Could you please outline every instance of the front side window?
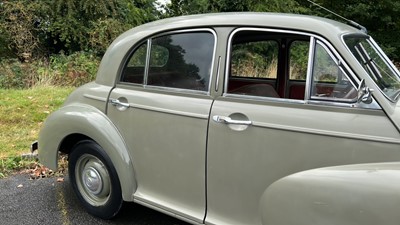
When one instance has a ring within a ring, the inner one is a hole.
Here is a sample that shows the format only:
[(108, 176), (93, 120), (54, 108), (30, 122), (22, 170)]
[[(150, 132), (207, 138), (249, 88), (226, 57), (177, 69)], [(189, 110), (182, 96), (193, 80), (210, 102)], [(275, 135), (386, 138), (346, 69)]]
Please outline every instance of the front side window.
[(235, 33), (231, 39), (230, 54), (230, 59), (228, 71), (227, 92), (231, 94), (263, 97), (278, 98), (282, 97), (278, 94), (277, 84), (278, 76), (280, 76), (279, 65), (279, 60), (281, 49), (280, 44), (281, 38), (276, 36), (274, 33), (255, 30), (243, 30)]
[(378, 47), (373, 41), (370, 37), (366, 36), (358, 37), (349, 36), (344, 39), (346, 44), (352, 53), (364, 69), (381, 90), (390, 100), (395, 101), (399, 100), (400, 92), (400, 80), (398, 71), (388, 62), (382, 52), (378, 50)]
[(208, 91), (214, 47), (214, 35), (209, 32), (194, 32), (192, 33), (178, 33), (154, 38), (151, 40), (150, 63), (147, 81), (147, 85), (184, 89)]
[(310, 34), (295, 32), (278, 31), (257, 29), (247, 28), (249, 29), (239, 29), (233, 33), (230, 39), (230, 49), (228, 57), (226, 90), (227, 94), (231, 94), (249, 97), (253, 96), (258, 97), (265, 97), (278, 99), (291, 99), (288, 102), (312, 100), (313, 104), (326, 104), (329, 102), (335, 103), (340, 102), (345, 104), (356, 102), (358, 94), (353, 81), (349, 75), (350, 71), (338, 54), (324, 42)]
[(277, 75), (279, 44), (276, 40), (262, 40), (260, 41), (255, 41), (235, 44), (232, 46), (231, 67), (231, 75), (236, 77), (259, 78), (265, 78), (276, 79)]
[(291, 80), (306, 81), (309, 52), (309, 46), (310, 44), (308, 40), (307, 41), (303, 40), (295, 40), (290, 44), (289, 49), (289, 79)]

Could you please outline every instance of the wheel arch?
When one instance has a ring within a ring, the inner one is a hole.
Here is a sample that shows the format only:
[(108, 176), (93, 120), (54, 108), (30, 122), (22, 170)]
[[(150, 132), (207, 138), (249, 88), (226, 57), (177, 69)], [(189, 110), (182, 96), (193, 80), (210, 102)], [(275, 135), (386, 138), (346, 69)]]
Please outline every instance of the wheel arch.
[(295, 224), (299, 225), (320, 224), (334, 225), (335, 224), (347, 225), (360, 224), (370, 225), (375, 224), (398, 224), (400, 217), (398, 210), (400, 207), (400, 164), (399, 162), (387, 163), (359, 164), (341, 166), (329, 167), (305, 171), (293, 174), (276, 181), (267, 188), (260, 199), (260, 209), (262, 224), (267, 225), (276, 225)]
[(39, 161), (52, 170), (56, 170), (58, 166), (58, 151), (69, 154), (73, 146), (80, 141), (85, 140), (92, 140), (102, 147), (111, 160), (117, 172), (121, 186), (124, 201), (133, 201), (133, 193), (136, 191), (137, 187), (132, 160), (130, 156), (128, 148), (118, 130), (103, 112), (91, 106), (80, 104), (76, 104), (66, 106), (51, 114), (46, 120), (39, 134)]

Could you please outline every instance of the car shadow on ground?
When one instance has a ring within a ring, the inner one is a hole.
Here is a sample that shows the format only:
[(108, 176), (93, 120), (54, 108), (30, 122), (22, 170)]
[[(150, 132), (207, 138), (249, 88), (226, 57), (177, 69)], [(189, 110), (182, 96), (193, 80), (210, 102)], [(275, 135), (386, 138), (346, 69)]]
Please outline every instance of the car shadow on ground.
[(64, 220), (68, 221), (69, 224), (82, 224), (83, 220), (87, 224), (94, 224), (98, 225), (103, 224), (112, 224), (157, 225), (186, 225), (188, 224), (170, 216), (161, 213), (132, 202), (125, 202), (119, 214), (114, 219), (110, 220), (103, 220), (92, 216), (88, 214), (80, 203), (78, 199), (74, 193), (69, 180), (67, 176), (64, 181), (65, 182), (59, 183), (60, 188), (60, 192), (58, 195), (62, 199), (64, 199), (64, 204), (59, 207), (65, 209), (60, 209)]
[(0, 200), (1, 204), (0, 211), (0, 224), (22, 224), (26, 225), (51, 224), (76, 225), (74, 224), (97, 225), (113, 224), (126, 225), (188, 225), (185, 222), (134, 203), (126, 203), (117, 217), (112, 220), (104, 220), (94, 217), (87, 213), (79, 201), (72, 189), (68, 176), (63, 180), (56, 177), (43, 178), (31, 180), (29, 174), (14, 174), (4, 179), (0, 179)]

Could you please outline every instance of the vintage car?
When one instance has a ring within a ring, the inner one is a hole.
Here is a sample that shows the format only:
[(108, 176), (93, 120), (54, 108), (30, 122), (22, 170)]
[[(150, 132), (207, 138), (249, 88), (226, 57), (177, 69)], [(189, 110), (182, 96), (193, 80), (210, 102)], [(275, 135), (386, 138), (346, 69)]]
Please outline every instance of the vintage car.
[(400, 111), (398, 101), (400, 94), (399, 72), (373, 39), (362, 29), (324, 18), (300, 15), (267, 13), (226, 13), (198, 15), (165, 19), (139, 26), (124, 33), (113, 42), (105, 54), (99, 67), (96, 80), (79, 88), (70, 95), (63, 106), (48, 117), (43, 126), (38, 139), (40, 161), (51, 169), (56, 170), (59, 152), (68, 154), (70, 181), (76, 194), (89, 213), (105, 219), (115, 217), (124, 201), (133, 201), (194, 224), (267, 224), (272, 225), (349, 224), (398, 224), (400, 220)]

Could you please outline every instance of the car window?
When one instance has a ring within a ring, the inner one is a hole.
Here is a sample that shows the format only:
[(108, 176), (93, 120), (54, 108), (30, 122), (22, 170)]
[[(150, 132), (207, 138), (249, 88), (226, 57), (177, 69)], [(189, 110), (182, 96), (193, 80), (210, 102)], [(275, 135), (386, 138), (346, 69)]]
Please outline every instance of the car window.
[(313, 74), (311, 92), (311, 98), (314, 99), (327, 100), (342, 101), (340, 100), (347, 101), (356, 100), (357, 94), (356, 88), (353, 86), (344, 70), (339, 66), (337, 61), (326, 47), (321, 44), (322, 43), (317, 42), (315, 49), (313, 70)]
[(143, 84), (145, 72), (146, 59), (147, 49), (147, 42), (145, 42), (135, 49), (129, 58), (128, 61), (125, 66), (122, 73), (121, 80), (123, 82), (135, 83), (139, 84)]
[[(231, 42), (231, 47), (228, 79), (227, 86), (227, 93), (239, 95), (275, 98), (304, 99), (307, 70), (309, 45), (309, 37), (304, 35), (295, 33), (277, 32), (272, 32), (255, 29), (244, 29), (234, 33)], [(291, 76), (297, 83), (291, 83), (287, 81)], [(301, 79), (301, 82), (296, 81)]]
[[(229, 60), (227, 71), (227, 79), (225, 91), (229, 94), (241, 95), (247, 97), (252, 96), (284, 99), (303, 100), (320, 100), (325, 101), (338, 102), (342, 102), (346, 103), (355, 102), (357, 97), (357, 92), (352, 80), (349, 79), (347, 67), (339, 61), (339, 56), (337, 56), (320, 40), (304, 33), (295, 32), (266, 30), (254, 28), (245, 28), (236, 30), (232, 35), (230, 45)], [(310, 55), (310, 46), (314, 50)], [(309, 56), (314, 57), (310, 60)], [(310, 61), (314, 64), (309, 65)], [(319, 103), (314, 101), (315, 105)], [(310, 44), (312, 39), (312, 46)]]
[(309, 52), (309, 46), (310, 44), (308, 40), (306, 41), (300, 40), (296, 40), (292, 42), (291, 42), (289, 46), (289, 79), (292, 80), (305, 81), (307, 76), (307, 71)]
[(259, 78), (267, 78), (276, 79), (277, 75), (279, 44), (276, 40), (262, 40), (260, 41), (248, 42), (235, 44), (232, 46), (231, 67), (231, 75), (236, 77)]
[(151, 42), (152, 44), (150, 55), (150, 64), (147, 81), (147, 85), (175, 88), (197, 90), (204, 91), (208, 90), (211, 71), (211, 66), (213, 57), (214, 45), (214, 35), (209, 32), (194, 32), (192, 33), (179, 33), (153, 38)]
[(152, 47), (151, 53), (152, 55), (150, 63), (150, 67), (162, 67), (166, 65), (168, 61), (169, 57), (169, 53), (168, 49), (164, 47), (159, 45), (153, 44)]

